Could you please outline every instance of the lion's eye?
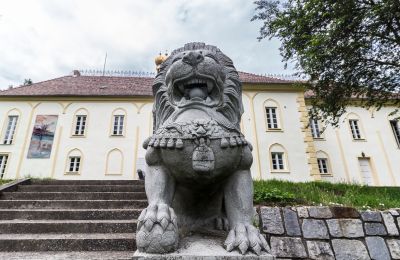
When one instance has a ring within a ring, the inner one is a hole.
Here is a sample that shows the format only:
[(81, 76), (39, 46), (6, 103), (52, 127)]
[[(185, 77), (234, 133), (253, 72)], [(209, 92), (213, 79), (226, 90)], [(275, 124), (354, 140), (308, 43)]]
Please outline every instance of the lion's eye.
[(207, 54), (204, 56), (212, 59), (217, 63), (219, 63), (218, 59), (213, 55), (211, 54)]
[(172, 63), (174, 63), (179, 60), (181, 60), (181, 57), (177, 57), (173, 59)]

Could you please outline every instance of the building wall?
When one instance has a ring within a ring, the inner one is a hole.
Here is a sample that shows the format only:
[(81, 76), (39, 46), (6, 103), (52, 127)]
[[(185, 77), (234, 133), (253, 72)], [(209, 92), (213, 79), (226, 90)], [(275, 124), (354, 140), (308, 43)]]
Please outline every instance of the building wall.
[[(145, 169), (143, 142), (152, 133), (152, 100), (106, 98), (101, 99), (62, 100), (46, 101), (42, 100), (0, 101), (0, 123), (2, 138), (9, 113), (19, 115), (19, 119), (13, 145), (0, 144), (0, 154), (5, 153), (9, 154), (9, 160), (4, 178), (34, 177), (64, 179), (138, 179), (136, 169)], [(363, 182), (358, 158), (370, 158), (373, 175), (373, 185), (400, 185), (400, 177), (396, 167), (400, 162), (400, 154), (389, 123), (389, 114), (392, 108), (384, 108), (379, 111), (369, 111), (356, 106), (349, 107), (348, 112), (343, 118), (339, 128), (328, 127), (323, 134), (323, 139), (313, 139), (309, 128), (304, 127), (309, 125), (302, 91), (296, 90), (253, 90), (249, 88), (243, 92), (244, 112), (241, 125), (242, 131), (253, 146), (253, 156), (252, 175), (254, 179), (281, 179), (295, 181), (309, 181), (322, 179), (328, 181)], [(59, 115), (51, 156), (49, 159), (28, 159), (27, 155), (36, 115)], [(126, 115), (124, 136), (119, 137), (111, 136), (112, 117), (115, 110)], [(82, 137), (73, 137), (74, 118), (77, 112), (87, 113), (86, 135)], [(265, 106), (276, 105), (280, 129), (271, 131), (267, 129)], [(274, 149), (285, 152), (286, 170), (274, 171), (271, 167), (271, 159), (270, 152)], [(353, 141), (347, 119), (354, 116), (358, 117), (361, 123), (364, 141)], [(79, 174), (66, 174), (67, 160), (70, 155), (80, 155), (82, 160)], [(316, 160), (320, 153), (326, 154), (329, 160), (330, 174), (319, 175)]]

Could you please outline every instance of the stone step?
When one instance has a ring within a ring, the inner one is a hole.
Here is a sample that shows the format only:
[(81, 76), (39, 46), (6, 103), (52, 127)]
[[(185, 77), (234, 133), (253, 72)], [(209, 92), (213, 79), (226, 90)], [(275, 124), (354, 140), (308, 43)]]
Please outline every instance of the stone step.
[(136, 250), (136, 246), (135, 235), (132, 233), (99, 233), (93, 234), (75, 233), (73, 234), (0, 234), (0, 251), (78, 251), (129, 251)]
[(4, 192), (0, 194), (0, 200), (125, 200), (146, 199), (146, 194), (143, 192), (90, 192), (92, 193), (84, 192)]
[(145, 190), (144, 185), (75, 185), (71, 186), (67, 185), (18, 185), (18, 191), (27, 192), (144, 192)]
[(131, 219), (137, 219), (142, 209), (0, 209), (0, 215), (2, 220), (24, 219), (29, 220), (39, 220), (43, 219), (54, 220), (86, 220), (90, 219), (94, 220)]
[(138, 180), (53, 180), (49, 179), (51, 180), (31, 180), (31, 184), (34, 185), (144, 185), (144, 181)]
[(92, 233), (90, 234), (99, 233), (135, 233), (137, 224), (136, 220), (0, 220), (0, 234), (23, 234), (28, 233), (32, 234), (45, 233)]
[(0, 209), (97, 209), (101, 208), (106, 209), (138, 209), (143, 208), (147, 206), (147, 200), (0, 200)]
[(47, 252), (0, 252), (0, 259), (9, 260), (71, 260), (113, 260), (117, 259), (120, 260), (132, 260), (135, 251), (80, 251), (76, 252), (70, 251), (49, 251)]

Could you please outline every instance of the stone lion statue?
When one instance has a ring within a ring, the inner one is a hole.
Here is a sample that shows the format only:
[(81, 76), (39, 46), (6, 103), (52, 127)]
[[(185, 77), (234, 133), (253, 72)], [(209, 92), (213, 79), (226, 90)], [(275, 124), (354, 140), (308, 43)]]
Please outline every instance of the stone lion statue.
[(251, 146), (240, 132), (240, 121), (243, 110), (241, 96), (241, 83), (237, 72), (231, 60), (216, 47), (202, 43), (188, 43), (184, 47), (174, 50), (168, 58), (162, 63), (153, 85), (153, 92), (155, 99), (153, 111), (154, 121), (153, 135), (146, 140), (143, 145), (147, 150), (146, 157), (148, 168), (146, 172), (145, 187), (149, 203), (148, 207), (143, 210), (138, 220), (138, 229), (136, 238), (139, 251), (150, 253), (166, 253), (174, 251), (178, 248), (179, 238), (187, 233), (209, 228), (229, 231), (224, 246), (229, 251), (237, 249), (243, 254), (250, 250), (257, 254), (270, 249), (266, 240), (252, 224), (253, 213), (253, 187), (250, 169), (252, 162)]

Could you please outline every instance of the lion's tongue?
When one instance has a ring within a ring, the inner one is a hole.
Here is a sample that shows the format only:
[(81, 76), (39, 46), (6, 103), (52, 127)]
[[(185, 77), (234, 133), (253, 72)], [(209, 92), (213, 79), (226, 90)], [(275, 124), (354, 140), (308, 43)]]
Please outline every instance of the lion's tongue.
[(192, 88), (191, 90), (190, 88), (189, 94), (189, 98), (192, 100), (198, 99), (202, 100), (206, 99), (207, 95), (205, 91), (203, 89), (199, 88)]

